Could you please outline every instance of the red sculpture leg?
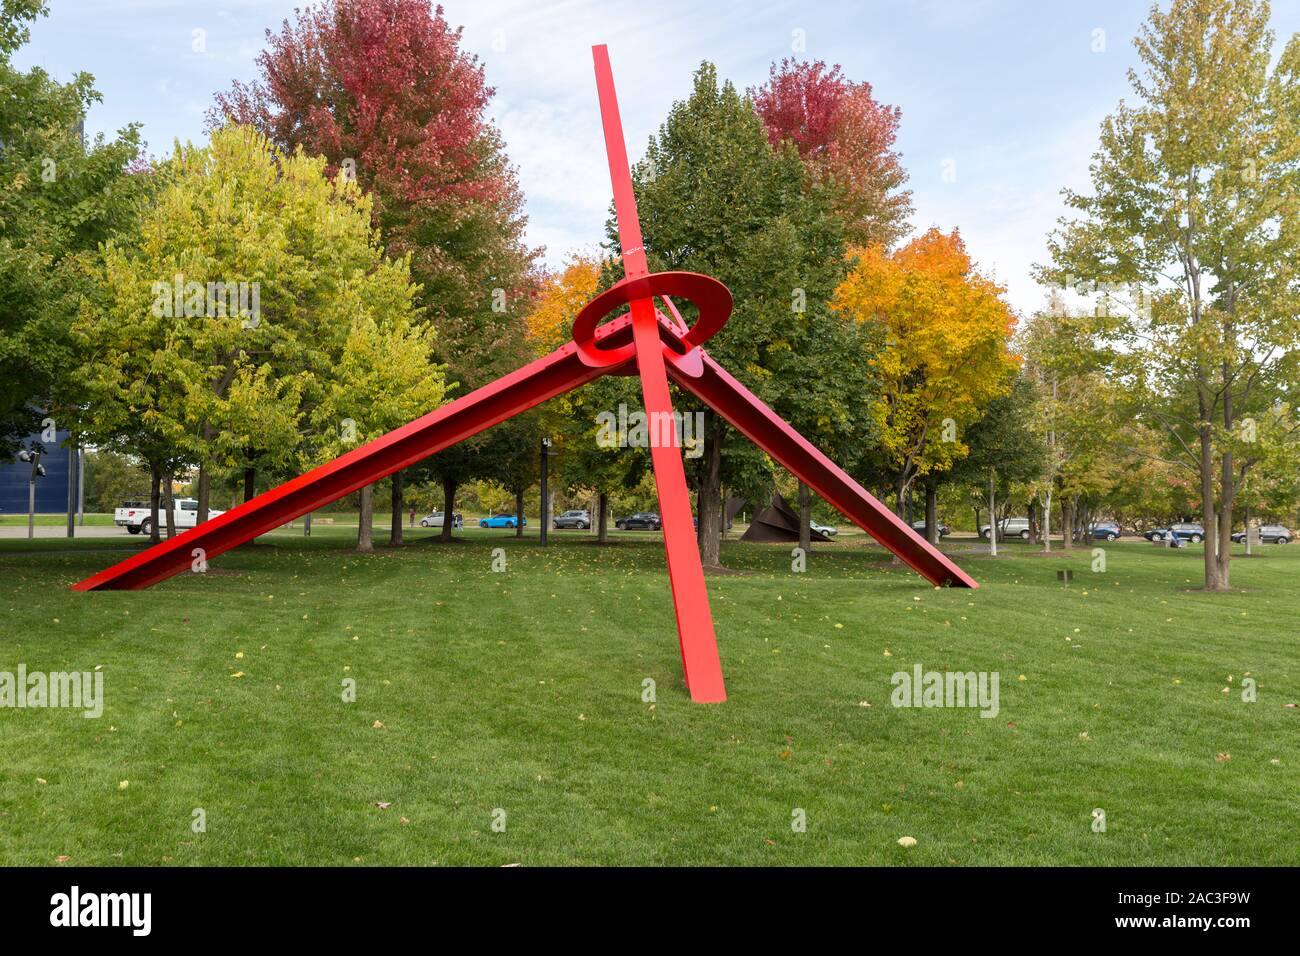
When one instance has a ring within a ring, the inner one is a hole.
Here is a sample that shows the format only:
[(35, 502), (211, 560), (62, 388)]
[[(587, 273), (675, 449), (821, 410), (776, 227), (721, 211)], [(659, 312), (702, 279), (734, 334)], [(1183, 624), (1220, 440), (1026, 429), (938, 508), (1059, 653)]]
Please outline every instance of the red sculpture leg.
[(979, 585), (951, 560), (863, 488), (700, 349), (703, 368), (698, 376), (684, 363), (670, 361), (669, 370), (674, 380), (726, 418), (730, 423), (880, 543), (933, 584), (975, 588)]
[[(708, 703), (725, 701), (725, 688), (700, 557), (693, 527), (692, 512), (670, 397), (658, 319), (649, 293), (630, 300), (636, 359), (641, 381), (647, 419), (651, 424), (651, 454), (686, 683), (693, 701)], [(632, 283), (649, 275), (607, 50), (603, 45), (593, 48), (597, 85), (627, 283)]]
[[(609, 370), (584, 364), (573, 342), (556, 351), (413, 422), (267, 492), (176, 537), (165, 540), (74, 585), (75, 590), (145, 588), (190, 568), (194, 549), (201, 549), (206, 560), (398, 471), (518, 413), (594, 379)], [(626, 337), (626, 319), (598, 329), (596, 339)]]

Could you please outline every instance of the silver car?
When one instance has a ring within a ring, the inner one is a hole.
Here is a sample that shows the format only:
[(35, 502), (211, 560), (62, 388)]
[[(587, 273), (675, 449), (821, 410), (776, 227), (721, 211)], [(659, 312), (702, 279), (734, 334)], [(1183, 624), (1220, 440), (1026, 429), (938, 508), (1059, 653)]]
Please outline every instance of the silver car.
[[(1003, 520), (999, 527), (999, 539), (1018, 537), (1024, 540), (1029, 540), (1030, 536), (1029, 519), (1012, 517)], [(979, 530), (980, 538), (989, 539), (990, 525), (983, 525)]]
[[(427, 528), (433, 527), (442, 528), (444, 516), (441, 511), (436, 511), (420, 520), (420, 526)], [(454, 513), (452, 520), (452, 528), (463, 528), (463, 516), (459, 513)]]

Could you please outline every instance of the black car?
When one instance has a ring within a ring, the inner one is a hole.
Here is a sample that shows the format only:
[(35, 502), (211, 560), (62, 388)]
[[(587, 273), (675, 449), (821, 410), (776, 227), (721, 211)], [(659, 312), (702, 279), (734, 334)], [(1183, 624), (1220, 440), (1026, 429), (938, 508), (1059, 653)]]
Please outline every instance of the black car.
[[(1280, 525), (1261, 525), (1258, 529), (1260, 543), (1288, 544), (1294, 535), (1290, 530)], [(1246, 536), (1246, 532), (1242, 531), (1231, 534), (1231, 540), (1235, 543), (1244, 543)]]
[[(912, 529), (920, 535), (924, 535), (926, 530), (926, 523), (923, 519), (918, 521), (913, 521), (911, 524)], [(943, 538), (950, 534), (951, 528), (941, 521), (938, 524), (938, 537)]]
[(627, 517), (616, 520), (615, 527), (620, 530), (645, 530), (658, 531), (662, 529), (660, 515), (652, 512), (638, 512)]
[(556, 529), (574, 528), (579, 529), (587, 529), (591, 527), (591, 519), (590, 512), (586, 510), (571, 509), (553, 518), (553, 524)]

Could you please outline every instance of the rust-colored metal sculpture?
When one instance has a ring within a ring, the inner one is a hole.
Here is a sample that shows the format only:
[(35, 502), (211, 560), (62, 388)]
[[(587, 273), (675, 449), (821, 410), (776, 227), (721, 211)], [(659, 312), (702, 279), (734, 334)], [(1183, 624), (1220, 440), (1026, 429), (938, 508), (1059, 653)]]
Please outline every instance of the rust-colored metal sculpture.
[[(406, 467), (540, 403), (606, 374), (639, 374), (648, 421), (671, 420), (670, 379), (721, 414), (730, 423), (916, 571), (935, 585), (978, 587), (969, 576), (893, 514), (717, 364), (701, 348), (727, 321), (733, 304), (730, 293), (719, 280), (690, 272), (648, 272), (607, 49), (596, 45), (593, 56), (626, 278), (587, 303), (574, 322), (573, 341), (548, 355), (413, 422), (76, 584), (76, 590), (145, 588), (189, 568), (197, 548), (207, 560)], [(686, 685), (694, 702), (722, 702), (725, 689), (676, 430), (671, 440), (650, 442)], [(687, 328), (671, 297), (688, 298), (699, 312), (695, 325)], [(600, 326), (600, 320), (626, 304), (631, 312)]]

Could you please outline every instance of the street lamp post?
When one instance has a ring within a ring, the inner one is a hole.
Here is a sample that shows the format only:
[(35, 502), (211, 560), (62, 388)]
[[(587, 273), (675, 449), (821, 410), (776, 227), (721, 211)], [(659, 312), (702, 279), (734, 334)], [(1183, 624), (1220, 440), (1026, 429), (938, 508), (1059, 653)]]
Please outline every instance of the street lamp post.
[(552, 442), (548, 436), (541, 438), (540, 453), (540, 542), (543, 546), (547, 546), (549, 525), (548, 488), (548, 468), (549, 448)]
[(24, 449), (18, 453), (19, 460), (23, 462), (31, 462), (32, 468), (29, 483), (28, 539), (34, 539), (34, 523), (36, 488), (36, 481), (38, 477), (46, 476), (46, 468), (40, 464), (41, 452)]

